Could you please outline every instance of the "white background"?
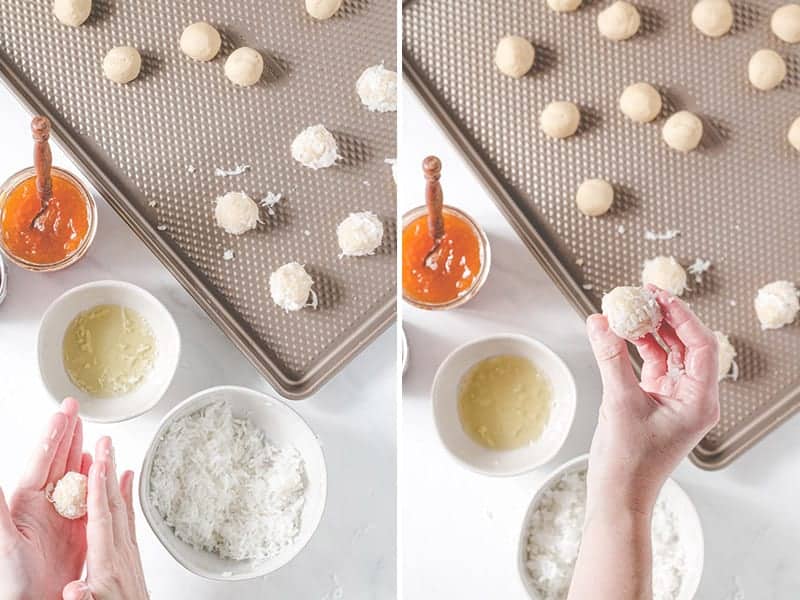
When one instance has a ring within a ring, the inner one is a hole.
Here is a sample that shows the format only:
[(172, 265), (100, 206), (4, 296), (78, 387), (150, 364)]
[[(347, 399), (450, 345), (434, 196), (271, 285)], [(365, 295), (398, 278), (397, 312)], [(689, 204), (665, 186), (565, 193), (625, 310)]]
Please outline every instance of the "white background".
[[(137, 528), (148, 586), (154, 600), (269, 599), (283, 600), (386, 599), (395, 597), (396, 567), (396, 462), (395, 439), (396, 332), (392, 327), (311, 400), (292, 403), (321, 439), (328, 469), (328, 504), (320, 527), (308, 547), (292, 563), (265, 579), (241, 583), (211, 583), (187, 572), (169, 557), (138, 512)], [(182, 335), (183, 351), (173, 385), (155, 409), (142, 417), (114, 426), (86, 426), (87, 448), (92, 448), (98, 436), (112, 435), (120, 468), (139, 469), (145, 451), (162, 416), (178, 402), (207, 387), (225, 384), (240, 385), (271, 393), (267, 384), (107, 205), (95, 194), (99, 207), (99, 228), (91, 250), (78, 264), (60, 273), (32, 274), (10, 266), (9, 296), (0, 308), (0, 484), (8, 497), (55, 404), (45, 391), (39, 379), (35, 348), (39, 317), (52, 300), (75, 285), (99, 279), (119, 279), (132, 282), (154, 293), (174, 316)], [(28, 115), (6, 89), (0, 86), (0, 181), (32, 162)], [(76, 172), (73, 165), (54, 147), (54, 164)]]
[[(401, 431), (401, 460), (402, 580), (406, 600), (457, 598), (461, 600), (518, 599), (526, 598), (517, 570), (517, 547), (524, 514), (539, 482), (562, 462), (588, 451), (599, 405), (600, 382), (580, 318), (558, 291), (502, 217), (476, 177), (407, 85), (403, 94), (403, 123), (401, 133), (400, 212), (424, 203), (424, 185), (420, 165), (426, 154), (437, 154), (443, 161), (444, 202), (464, 209), (487, 230), (492, 250), (491, 273), (478, 298), (455, 311), (431, 313), (402, 305), (404, 325), (410, 344), (410, 368), (404, 379), (403, 420)], [(466, 471), (449, 456), (440, 443), (432, 419), (429, 391), (436, 368), (456, 346), (476, 338), (499, 332), (520, 332), (541, 340), (564, 358), (577, 380), (578, 406), (576, 422), (563, 449), (552, 462), (530, 475), (507, 479), (492, 479)], [(705, 533), (705, 570), (698, 600), (797, 600), (800, 596), (800, 484), (800, 418), (795, 417), (722, 472), (703, 472), (686, 461), (674, 476), (697, 505)]]

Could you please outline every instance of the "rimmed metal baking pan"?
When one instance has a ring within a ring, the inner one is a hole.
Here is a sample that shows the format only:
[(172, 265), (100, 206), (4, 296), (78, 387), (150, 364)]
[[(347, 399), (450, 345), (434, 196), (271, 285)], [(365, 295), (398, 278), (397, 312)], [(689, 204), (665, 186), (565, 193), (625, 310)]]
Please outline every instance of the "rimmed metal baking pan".
[[(584, 315), (598, 311), (602, 294), (616, 285), (639, 282), (643, 260), (660, 254), (673, 255), (686, 267), (700, 257), (713, 263), (700, 284), (693, 280), (686, 298), (709, 325), (729, 334), (738, 351), (739, 381), (721, 383), (721, 422), (694, 450), (691, 460), (704, 469), (722, 468), (800, 408), (800, 324), (769, 332), (761, 331), (751, 304), (759, 286), (778, 278), (800, 282), (800, 202), (800, 157), (785, 140), (789, 126), (800, 113), (800, 55), (797, 49), (779, 42), (770, 32), (769, 15), (781, 2), (734, 2), (735, 22), (731, 35), (716, 40), (703, 37), (690, 23), (691, 2), (636, 0), (643, 17), (642, 32), (626, 42), (610, 42), (598, 36), (596, 14), (610, 2), (590, 1), (573, 14), (551, 12), (544, 0), (405, 0), (403, 11), (405, 76), (483, 180), (504, 215), (575, 308)], [(670, 150), (660, 138), (665, 115), (681, 108), (695, 111), (703, 118), (706, 131), (700, 150), (686, 156)], [(628, 84), (645, 80), (659, 88), (665, 99), (664, 116), (644, 126), (627, 120), (617, 108), (619, 94)], [(498, 73), (492, 60), (498, 39), (506, 34), (519, 34), (535, 42), (537, 55), (533, 72), (517, 82)], [(748, 84), (747, 63), (753, 52), (762, 47), (774, 48), (787, 59), (789, 74), (781, 87), (768, 93), (758, 92)], [(582, 124), (576, 136), (563, 141), (549, 140), (538, 129), (538, 115), (548, 102), (561, 99), (574, 101), (582, 110)], [(617, 202), (611, 213), (597, 220), (582, 216), (574, 206), (575, 189), (585, 178), (605, 177), (615, 185)], [(678, 229), (681, 235), (670, 239), (648, 239)]]
[[(361, 105), (354, 84), (364, 68), (384, 61), (388, 67), (396, 62), (396, 7), (390, 2), (346, 0), (339, 15), (322, 23), (309, 18), (300, 0), (156, 1), (95, 0), (90, 20), (78, 29), (61, 26), (52, 14), (50, 0), (0, 0), (0, 75), (31, 110), (50, 116), (56, 138), (106, 200), (276, 389), (292, 400), (310, 395), (395, 319), (396, 203), (390, 167), (383, 161), (396, 155), (396, 114), (370, 113)], [(243, 190), (258, 200), (271, 192), (285, 196), (257, 230), (236, 238), (214, 226), (214, 198), (230, 190)], [(304, 263), (316, 282), (320, 308), (287, 315), (270, 301), (267, 282), (270, 272), (289, 260)], [(385, 242), (375, 257), (340, 260), (335, 227), (350, 211), (371, 210), (386, 220)], [(337, 136), (342, 158), (334, 168), (314, 172), (292, 161), (289, 146), (298, 132), (321, 122)], [(204, 19), (220, 29), (224, 47), (211, 63), (194, 63), (180, 52), (177, 42), (185, 25)], [(265, 58), (266, 74), (254, 88), (237, 88), (223, 76), (223, 62), (235, 46), (254, 46)], [(123, 87), (103, 78), (100, 64), (107, 50), (118, 45), (134, 45), (144, 55), (141, 78)], [(250, 168), (240, 176), (215, 176), (215, 169), (229, 170), (241, 164)], [(232, 251), (234, 258), (225, 261), (225, 250)]]

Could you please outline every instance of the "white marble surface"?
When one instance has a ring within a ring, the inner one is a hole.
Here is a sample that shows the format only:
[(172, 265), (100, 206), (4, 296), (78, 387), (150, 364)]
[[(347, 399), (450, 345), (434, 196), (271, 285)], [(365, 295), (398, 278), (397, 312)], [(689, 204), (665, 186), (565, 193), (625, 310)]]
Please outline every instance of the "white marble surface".
[[(410, 346), (410, 365), (403, 384), (400, 475), (402, 536), (401, 578), (406, 600), (457, 598), (462, 600), (526, 598), (516, 567), (517, 543), (525, 511), (539, 482), (556, 466), (588, 450), (599, 404), (600, 383), (581, 321), (504, 220), (474, 174), (407, 85), (403, 90), (403, 124), (401, 134), (401, 212), (425, 202), (420, 163), (427, 154), (437, 154), (443, 161), (444, 201), (464, 209), (486, 228), (494, 255), (490, 276), (481, 294), (465, 307), (446, 313), (430, 313), (402, 305), (403, 320)], [(530, 475), (508, 479), (492, 479), (466, 471), (446, 453), (437, 436), (432, 420), (429, 391), (436, 367), (457, 345), (488, 334), (507, 331), (527, 334), (544, 342), (564, 358), (577, 379), (578, 405), (576, 421), (564, 448), (552, 462)], [(705, 571), (697, 598), (704, 600), (796, 600), (800, 595), (800, 570), (796, 551), (800, 544), (800, 420), (796, 416), (725, 470), (713, 473), (701, 471), (685, 460), (674, 476), (697, 505), (705, 533)]]
[[(331, 600), (342, 598), (383, 600), (395, 597), (396, 557), (396, 406), (393, 400), (396, 381), (396, 332), (392, 327), (311, 400), (290, 404), (306, 419), (322, 441), (328, 468), (329, 487), (327, 508), (318, 531), (303, 553), (281, 570), (261, 580), (239, 583), (211, 583), (189, 573), (172, 560), (139, 514), (138, 531), (148, 585), (154, 599), (264, 599)], [(243, 385), (272, 394), (267, 384), (104, 202), (99, 200), (99, 230), (89, 254), (78, 264), (62, 272), (47, 275), (29, 273), (10, 267), (9, 297), (0, 307), (0, 457), (0, 484), (9, 494), (40, 431), (55, 406), (40, 382), (35, 354), (35, 342), (40, 314), (56, 296), (78, 284), (107, 277), (129, 281), (148, 289), (164, 302), (177, 321), (183, 340), (183, 352), (174, 382), (158, 406), (148, 414), (120, 425), (86, 427), (87, 445), (105, 433), (112, 436), (121, 468), (139, 469), (144, 452), (161, 417), (178, 402), (207, 387), (223, 384)], [(29, 138), (29, 116), (6, 89), (0, 86), (0, 123), (4, 124), (0, 147), (0, 180), (32, 162)], [(55, 148), (54, 163), (74, 171), (73, 165)]]

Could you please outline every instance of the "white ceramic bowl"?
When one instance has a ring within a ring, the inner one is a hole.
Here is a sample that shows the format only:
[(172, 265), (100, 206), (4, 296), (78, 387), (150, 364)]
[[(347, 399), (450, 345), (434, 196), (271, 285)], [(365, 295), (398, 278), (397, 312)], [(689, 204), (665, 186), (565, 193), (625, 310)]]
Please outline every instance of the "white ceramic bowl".
[[(120, 281), (97, 281), (78, 286), (68, 291), (54, 301), (44, 313), (40, 324), (37, 347), (40, 374), (46, 388), (55, 401), (59, 403), (67, 396), (75, 397), (80, 403), (80, 415), (88, 421), (108, 423), (126, 420), (142, 414), (155, 406), (167, 390), (176, 370), (180, 353), (180, 337), (176, 324), (167, 309), (150, 293), (135, 285)], [(108, 398), (94, 398), (73, 384), (65, 370), (63, 362), (63, 340), (67, 327), (79, 313), (101, 304), (116, 304), (131, 308), (140, 314), (150, 326), (156, 339), (156, 356), (152, 368), (140, 386), (126, 394)]]
[[(480, 473), (493, 476), (514, 476), (533, 470), (552, 459), (563, 445), (574, 420), (576, 405), (576, 390), (574, 380), (567, 366), (556, 354), (543, 344), (526, 336), (514, 334), (502, 334), (481, 339), (465, 344), (451, 353), (440, 366), (434, 379), (432, 390), (432, 400), (435, 424), (443, 444), (455, 459), (467, 467)], [(461, 381), (470, 368), (482, 360), (495, 356), (508, 354), (526, 357), (534, 363), (550, 381), (552, 389), (552, 406), (549, 420), (540, 438), (531, 444), (519, 449), (507, 451), (492, 450), (479, 445), (468, 436), (463, 429), (458, 412), (458, 394)]]
[[(687, 554), (687, 570), (683, 575), (683, 582), (680, 595), (677, 600), (691, 600), (695, 597), (702, 575), (704, 559), (704, 541), (701, 523), (694, 504), (682, 488), (672, 479), (668, 479), (663, 487), (660, 495), (678, 516), (680, 537), (684, 540)], [(588, 466), (588, 455), (582, 455), (571, 460), (556, 469), (541, 485), (533, 497), (523, 521), (519, 539), (518, 558), (518, 568), (522, 582), (531, 599), (542, 600), (533, 585), (526, 566), (527, 550), (528, 524), (545, 491), (566, 474), (586, 470)]]
[[(238, 581), (262, 577), (284, 566), (300, 553), (313, 536), (322, 518), (327, 497), (327, 475), (325, 461), (319, 440), (303, 419), (283, 402), (253, 390), (232, 386), (221, 386), (202, 391), (185, 400), (168, 413), (161, 422), (147, 451), (141, 471), (139, 490), (141, 506), (145, 517), (160, 542), (180, 565), (199, 576), (213, 580)], [(223, 559), (214, 554), (194, 548), (179, 539), (153, 506), (150, 495), (150, 474), (157, 445), (168, 427), (177, 419), (198, 411), (208, 405), (220, 401), (228, 401), (236, 418), (248, 418), (255, 425), (264, 431), (268, 440), (278, 446), (294, 446), (303, 458), (306, 475), (306, 490), (299, 534), (292, 544), (276, 557), (263, 561), (240, 561)]]

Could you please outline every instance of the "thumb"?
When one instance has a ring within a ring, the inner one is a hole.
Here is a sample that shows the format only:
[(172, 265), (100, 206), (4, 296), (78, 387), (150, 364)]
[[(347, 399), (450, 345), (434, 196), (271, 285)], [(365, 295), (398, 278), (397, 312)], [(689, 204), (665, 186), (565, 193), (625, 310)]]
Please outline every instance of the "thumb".
[(634, 374), (625, 342), (610, 330), (607, 318), (603, 315), (597, 314), (589, 317), (587, 321), (587, 330), (594, 355), (599, 368), (604, 388), (607, 390), (625, 388), (637, 384)]
[(88, 585), (82, 581), (73, 581), (65, 586), (62, 593), (63, 600), (95, 600)]
[(0, 489), (0, 540), (8, 540), (13, 539), (14, 535), (16, 535), (17, 531), (16, 527), (11, 517), (10, 512), (3, 493), (2, 489)]

